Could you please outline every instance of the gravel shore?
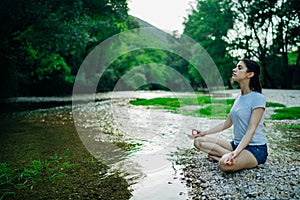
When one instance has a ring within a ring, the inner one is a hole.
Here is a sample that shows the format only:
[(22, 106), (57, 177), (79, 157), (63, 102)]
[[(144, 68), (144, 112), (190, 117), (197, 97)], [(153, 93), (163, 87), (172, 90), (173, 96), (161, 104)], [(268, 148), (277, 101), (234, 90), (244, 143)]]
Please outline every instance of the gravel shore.
[(299, 154), (288, 157), (274, 156), (269, 156), (266, 163), (250, 170), (243, 170), (238, 172), (232, 173), (221, 172), (218, 168), (218, 162), (210, 162), (205, 154), (194, 149), (189, 149), (187, 150), (178, 150), (176, 153), (176, 163), (182, 166), (183, 173), (181, 179), (187, 186), (189, 189), (188, 195), (190, 199), (196, 200), (201, 199), (300, 199), (300, 165)]

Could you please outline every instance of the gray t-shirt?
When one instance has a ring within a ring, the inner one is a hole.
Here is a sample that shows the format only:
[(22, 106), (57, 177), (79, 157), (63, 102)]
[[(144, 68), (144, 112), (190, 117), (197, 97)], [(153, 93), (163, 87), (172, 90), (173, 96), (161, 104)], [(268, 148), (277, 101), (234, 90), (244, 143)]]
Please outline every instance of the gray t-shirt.
[[(265, 110), (266, 104), (265, 96), (260, 93), (256, 92), (251, 92), (245, 95), (238, 95), (230, 112), (230, 114), (234, 127), (234, 140), (235, 144), (239, 144), (245, 134), (249, 124), (251, 116), (253, 110), (257, 108), (264, 108)], [(267, 139), (264, 134), (263, 132), (263, 128), (264, 118), (265, 112), (264, 112), (251, 141), (250, 141), (249, 145), (262, 145), (266, 143), (267, 143)]]

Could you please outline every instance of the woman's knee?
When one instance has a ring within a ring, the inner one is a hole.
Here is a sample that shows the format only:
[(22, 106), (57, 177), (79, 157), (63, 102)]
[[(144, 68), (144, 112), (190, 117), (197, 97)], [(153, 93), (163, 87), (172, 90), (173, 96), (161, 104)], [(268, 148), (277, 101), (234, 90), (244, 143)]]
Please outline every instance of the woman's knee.
[(219, 169), (224, 172), (232, 172), (236, 171), (232, 165), (225, 164), (224, 162), (225, 161), (221, 159), (219, 162)]
[(235, 167), (236, 166), (232, 165), (225, 164), (225, 159), (223, 156), (219, 161), (218, 166), (219, 164), (219, 169), (224, 172), (232, 172), (236, 171)]
[(194, 146), (198, 149), (200, 149), (202, 145), (203, 140), (201, 139), (203, 138), (196, 138), (194, 141)]
[(229, 167), (225, 164), (224, 165), (223, 161), (220, 160), (219, 163), (219, 169), (224, 172), (228, 172), (229, 171)]

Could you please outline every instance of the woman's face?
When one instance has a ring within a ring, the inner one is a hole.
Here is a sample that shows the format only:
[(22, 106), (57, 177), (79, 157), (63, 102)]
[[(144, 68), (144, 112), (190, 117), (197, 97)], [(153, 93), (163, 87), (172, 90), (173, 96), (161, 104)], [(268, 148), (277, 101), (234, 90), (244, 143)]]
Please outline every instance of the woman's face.
[(247, 73), (247, 68), (244, 62), (243, 61), (239, 61), (237, 65), (232, 71), (233, 71), (232, 76), (232, 80), (237, 82), (241, 82), (239, 81), (247, 79), (249, 78), (250, 80), (249, 73)]

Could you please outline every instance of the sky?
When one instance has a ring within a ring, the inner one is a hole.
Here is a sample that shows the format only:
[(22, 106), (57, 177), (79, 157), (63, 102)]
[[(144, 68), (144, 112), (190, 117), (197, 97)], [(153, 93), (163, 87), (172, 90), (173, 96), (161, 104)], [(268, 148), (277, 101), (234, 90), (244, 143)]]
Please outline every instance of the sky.
[(184, 17), (187, 17), (191, 9), (190, 2), (195, 2), (195, 0), (128, 0), (129, 14), (133, 16), (137, 17), (149, 23), (154, 26), (167, 32), (172, 32), (177, 30), (180, 35), (183, 31), (184, 27), (182, 23), (184, 22)]

